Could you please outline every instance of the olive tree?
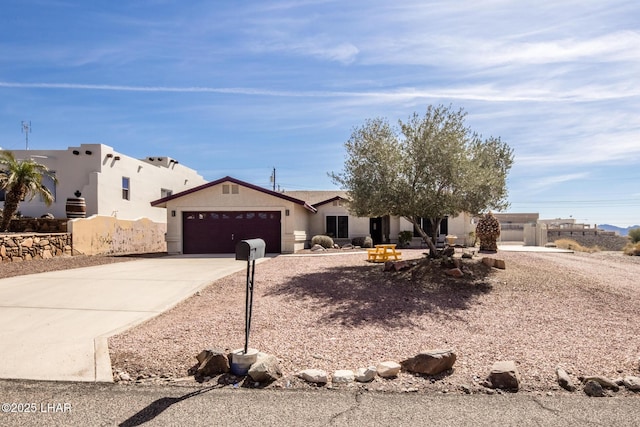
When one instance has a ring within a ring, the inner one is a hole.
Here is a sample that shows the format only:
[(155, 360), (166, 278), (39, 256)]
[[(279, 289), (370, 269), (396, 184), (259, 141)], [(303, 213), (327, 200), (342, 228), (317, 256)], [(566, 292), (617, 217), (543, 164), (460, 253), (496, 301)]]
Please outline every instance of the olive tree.
[[(457, 111), (445, 106), (428, 106), (424, 115), (412, 114), (407, 121), (400, 120), (395, 128), (384, 118), (367, 119), (362, 126), (354, 128), (349, 140), (345, 143), (346, 157), (342, 173), (329, 173), (335, 183), (347, 191), (350, 198), (350, 210), (354, 215), (374, 217), (389, 215), (402, 217), (412, 223), (430, 249), (432, 255), (436, 255), (435, 234), (443, 218), (449, 216), (453, 217), (465, 212), (476, 215), (491, 209), (502, 210), (508, 208), (506, 178), (513, 162), (513, 151), (507, 144), (494, 137), (483, 139), (465, 125), (466, 113), (461, 109)], [(428, 236), (418, 221), (418, 217), (427, 218), (431, 224), (432, 235)]]

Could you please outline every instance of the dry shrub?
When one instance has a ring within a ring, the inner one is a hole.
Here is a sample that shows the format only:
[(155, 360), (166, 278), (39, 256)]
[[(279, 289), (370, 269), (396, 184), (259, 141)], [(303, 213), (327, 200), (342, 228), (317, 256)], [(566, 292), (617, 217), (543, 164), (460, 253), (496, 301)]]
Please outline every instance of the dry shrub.
[(636, 242), (638, 243), (630, 243), (625, 246), (623, 250), (625, 255), (636, 256), (640, 256), (640, 242)]
[(590, 247), (586, 247), (581, 245), (577, 242), (571, 239), (559, 239), (554, 242), (558, 248), (572, 250), (577, 252), (581, 252), (592, 253), (601, 251), (601, 249), (597, 246)]

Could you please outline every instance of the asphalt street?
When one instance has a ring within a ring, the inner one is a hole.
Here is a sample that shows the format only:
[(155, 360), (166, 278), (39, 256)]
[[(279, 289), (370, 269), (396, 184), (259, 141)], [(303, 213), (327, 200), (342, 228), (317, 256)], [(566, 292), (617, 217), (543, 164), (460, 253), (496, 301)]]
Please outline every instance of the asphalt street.
[(70, 383), (15, 380), (0, 380), (1, 426), (184, 426), (343, 426), (483, 426), (488, 425), (521, 426), (637, 426), (640, 421), (640, 395), (627, 397), (589, 398), (584, 395), (563, 393), (555, 396), (523, 394), (487, 395), (458, 395), (362, 392), (355, 388), (336, 390), (257, 390), (253, 389), (162, 385), (127, 385), (79, 382)]

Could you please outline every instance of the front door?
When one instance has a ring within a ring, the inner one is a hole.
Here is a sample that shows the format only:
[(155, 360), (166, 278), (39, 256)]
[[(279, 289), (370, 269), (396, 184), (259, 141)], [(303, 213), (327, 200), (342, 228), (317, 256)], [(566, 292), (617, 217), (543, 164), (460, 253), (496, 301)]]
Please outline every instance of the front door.
[(378, 217), (376, 218), (370, 218), (370, 234), (374, 244), (379, 244), (383, 243), (383, 217)]

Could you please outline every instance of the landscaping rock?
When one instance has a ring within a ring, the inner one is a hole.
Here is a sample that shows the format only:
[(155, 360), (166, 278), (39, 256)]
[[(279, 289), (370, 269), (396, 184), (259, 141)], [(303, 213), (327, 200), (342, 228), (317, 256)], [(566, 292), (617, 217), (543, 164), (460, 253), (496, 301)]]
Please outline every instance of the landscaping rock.
[(354, 372), (351, 370), (336, 370), (333, 375), (332, 378), (332, 382), (335, 384), (346, 384), (351, 383), (354, 381), (355, 377)]
[(464, 251), (462, 255), (462, 258), (465, 259), (472, 259), (474, 254), (468, 251)]
[(482, 263), (490, 267), (493, 267), (495, 263), (495, 259), (490, 257), (486, 257), (482, 258)]
[(452, 277), (457, 278), (463, 277), (465, 275), (464, 274), (460, 268), (453, 268), (451, 269), (445, 270), (445, 274)]
[(494, 259), (494, 263), (493, 267), (499, 269), (506, 269), (505, 259)]
[(320, 384), (326, 384), (328, 381), (328, 376), (326, 371), (318, 369), (309, 369), (301, 371), (298, 375), (299, 377), (308, 382)]
[(591, 377), (587, 377), (583, 380), (585, 383), (590, 381), (594, 381), (598, 383), (604, 388), (610, 389), (614, 391), (618, 391), (619, 387), (615, 382), (608, 378), (601, 376), (589, 376)]
[(355, 376), (355, 380), (359, 382), (368, 382), (372, 381), (375, 377), (377, 373), (377, 371), (375, 367), (370, 367), (366, 368), (360, 368), (356, 371)]
[(325, 248), (322, 246), (318, 244), (316, 244), (310, 248), (310, 251), (325, 251)]
[(376, 368), (378, 375), (383, 378), (389, 378), (396, 377), (400, 371), (401, 365), (396, 362), (392, 361), (386, 361), (378, 364)]
[(640, 377), (634, 376), (628, 376), (623, 379), (623, 384), (628, 390), (633, 391), (640, 391)]
[(561, 368), (557, 368), (556, 371), (557, 378), (558, 380), (558, 384), (567, 391), (574, 392), (576, 389), (575, 385), (572, 382), (567, 372)]
[(585, 394), (591, 397), (603, 397), (606, 395), (604, 390), (600, 383), (597, 383), (599, 382), (592, 380), (590, 380), (585, 383), (583, 390)]
[(446, 349), (435, 349), (422, 352), (413, 357), (403, 361), (400, 363), (403, 369), (409, 372), (427, 375), (436, 375), (452, 368), (456, 360), (456, 355), (452, 350)]
[(254, 381), (262, 383), (274, 381), (282, 377), (282, 372), (278, 360), (275, 356), (260, 352), (259, 352), (255, 363), (253, 363), (249, 369), (248, 374)]
[(199, 353), (195, 358), (200, 362), (195, 374), (197, 377), (214, 376), (220, 374), (230, 372), (230, 366), (228, 356), (223, 352), (218, 350), (206, 349)]
[(514, 361), (501, 361), (494, 363), (488, 379), (493, 389), (501, 389), (514, 391), (518, 391), (520, 386), (520, 376)]

